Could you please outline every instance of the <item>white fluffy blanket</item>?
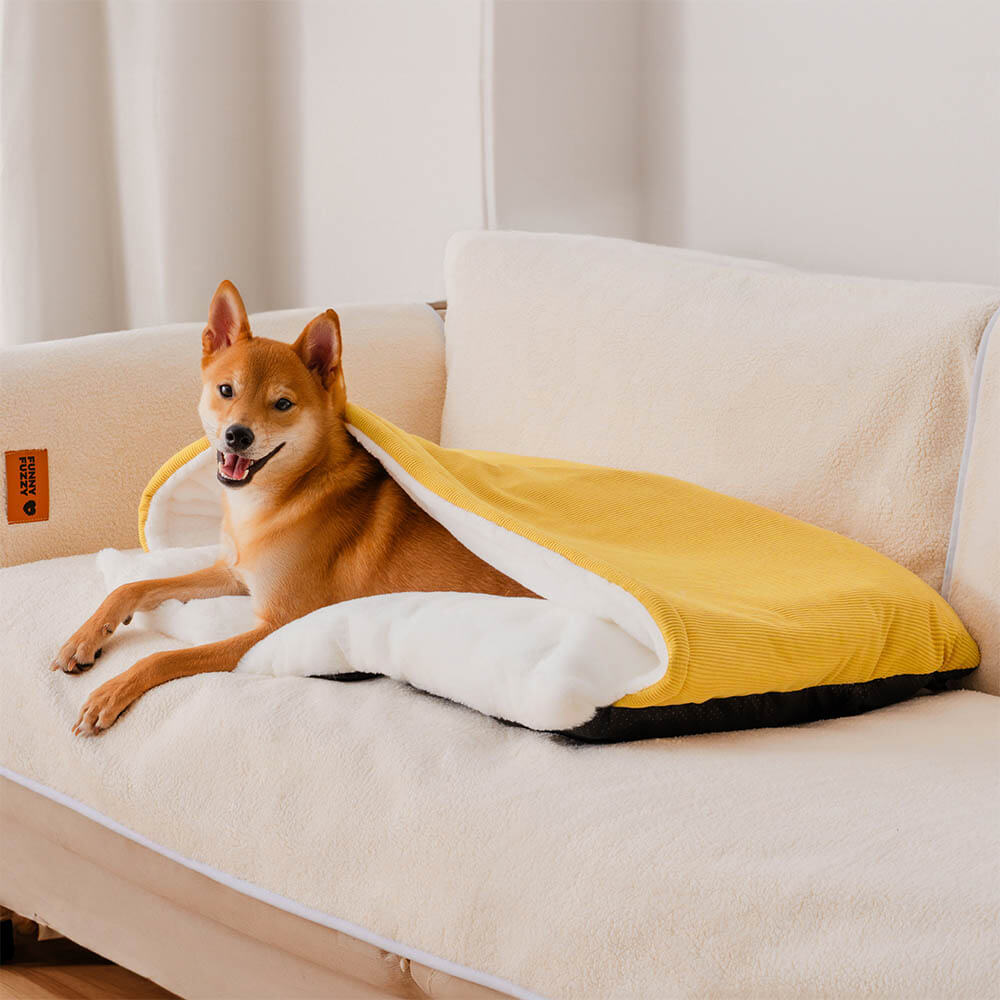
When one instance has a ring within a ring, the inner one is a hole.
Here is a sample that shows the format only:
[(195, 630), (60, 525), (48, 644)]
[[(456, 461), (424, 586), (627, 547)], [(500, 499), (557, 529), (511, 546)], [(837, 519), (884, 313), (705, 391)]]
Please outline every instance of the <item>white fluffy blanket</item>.
[[(590, 720), (597, 708), (612, 703), (625, 693), (643, 687), (660, 674), (658, 656), (611, 621), (548, 601), (457, 593), (399, 593), (360, 599), (322, 608), (277, 630), (250, 650), (239, 663), (238, 671), (279, 676), (323, 676), (358, 671), (385, 675), (492, 715), (536, 729), (569, 729)], [(184, 604), (172, 599), (153, 612), (136, 614), (138, 624), (187, 644), (214, 642), (254, 627), (250, 598), (226, 597)], [(105, 549), (97, 559), (108, 589), (135, 580), (185, 573), (213, 563), (220, 553), (216, 545), (142, 552)]]

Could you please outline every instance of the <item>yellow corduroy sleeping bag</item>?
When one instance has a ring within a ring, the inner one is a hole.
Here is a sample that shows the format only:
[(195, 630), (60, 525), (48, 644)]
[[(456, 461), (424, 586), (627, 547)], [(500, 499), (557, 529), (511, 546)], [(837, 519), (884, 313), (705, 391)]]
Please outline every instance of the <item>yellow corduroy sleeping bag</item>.
[[(348, 418), (357, 438), (377, 455), (412, 496), (415, 482), (445, 503), (521, 537), (632, 595), (645, 609), (666, 649), (668, 666), (660, 680), (615, 702), (571, 734), (580, 738), (603, 741), (784, 724), (861, 712), (893, 702), (972, 670), (980, 661), (976, 644), (943, 598), (911, 572), (858, 542), (776, 512), (669, 477), (545, 459), (447, 449), (410, 434), (360, 407), (349, 405)], [(146, 489), (145, 509), (162, 476)], [(538, 576), (519, 580), (538, 592)]]

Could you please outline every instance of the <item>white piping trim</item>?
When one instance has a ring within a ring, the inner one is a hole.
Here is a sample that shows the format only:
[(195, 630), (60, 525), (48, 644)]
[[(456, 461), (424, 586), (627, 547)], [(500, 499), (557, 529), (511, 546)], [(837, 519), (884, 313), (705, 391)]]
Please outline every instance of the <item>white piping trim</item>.
[(972, 451), (978, 407), (986, 356), (993, 329), (1000, 324), (1000, 309), (996, 309), (986, 326), (980, 341), (971, 384), (967, 425), (955, 497), (947, 555), (941, 593), (946, 600), (950, 599), (953, 572), (961, 526), (961, 520), (966, 480)]
[(186, 857), (143, 836), (84, 803), (48, 786), (0, 765), (0, 775), (103, 826), (109, 830), (240, 893), (299, 917), (343, 933), (381, 949), (412, 960), (455, 977), (525, 1000), (544, 1000), (541, 996), (494, 975), (478, 971), (377, 934), (349, 921), (329, 915), (198, 861)]

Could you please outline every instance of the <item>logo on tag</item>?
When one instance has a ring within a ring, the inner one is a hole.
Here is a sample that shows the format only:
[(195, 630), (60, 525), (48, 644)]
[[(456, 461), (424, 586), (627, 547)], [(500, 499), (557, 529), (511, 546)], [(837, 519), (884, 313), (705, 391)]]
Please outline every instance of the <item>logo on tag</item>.
[(47, 449), (5, 452), (5, 464), (7, 503), (7, 524), (43, 522), (49, 519), (49, 491)]

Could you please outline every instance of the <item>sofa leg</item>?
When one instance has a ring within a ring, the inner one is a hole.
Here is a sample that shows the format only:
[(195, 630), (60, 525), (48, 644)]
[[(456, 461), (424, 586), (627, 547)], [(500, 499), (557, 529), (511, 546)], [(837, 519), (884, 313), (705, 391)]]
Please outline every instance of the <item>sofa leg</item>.
[(9, 963), (13, 960), (14, 945), (13, 922), (11, 918), (5, 918), (0, 921), (0, 965), (5, 965)]

